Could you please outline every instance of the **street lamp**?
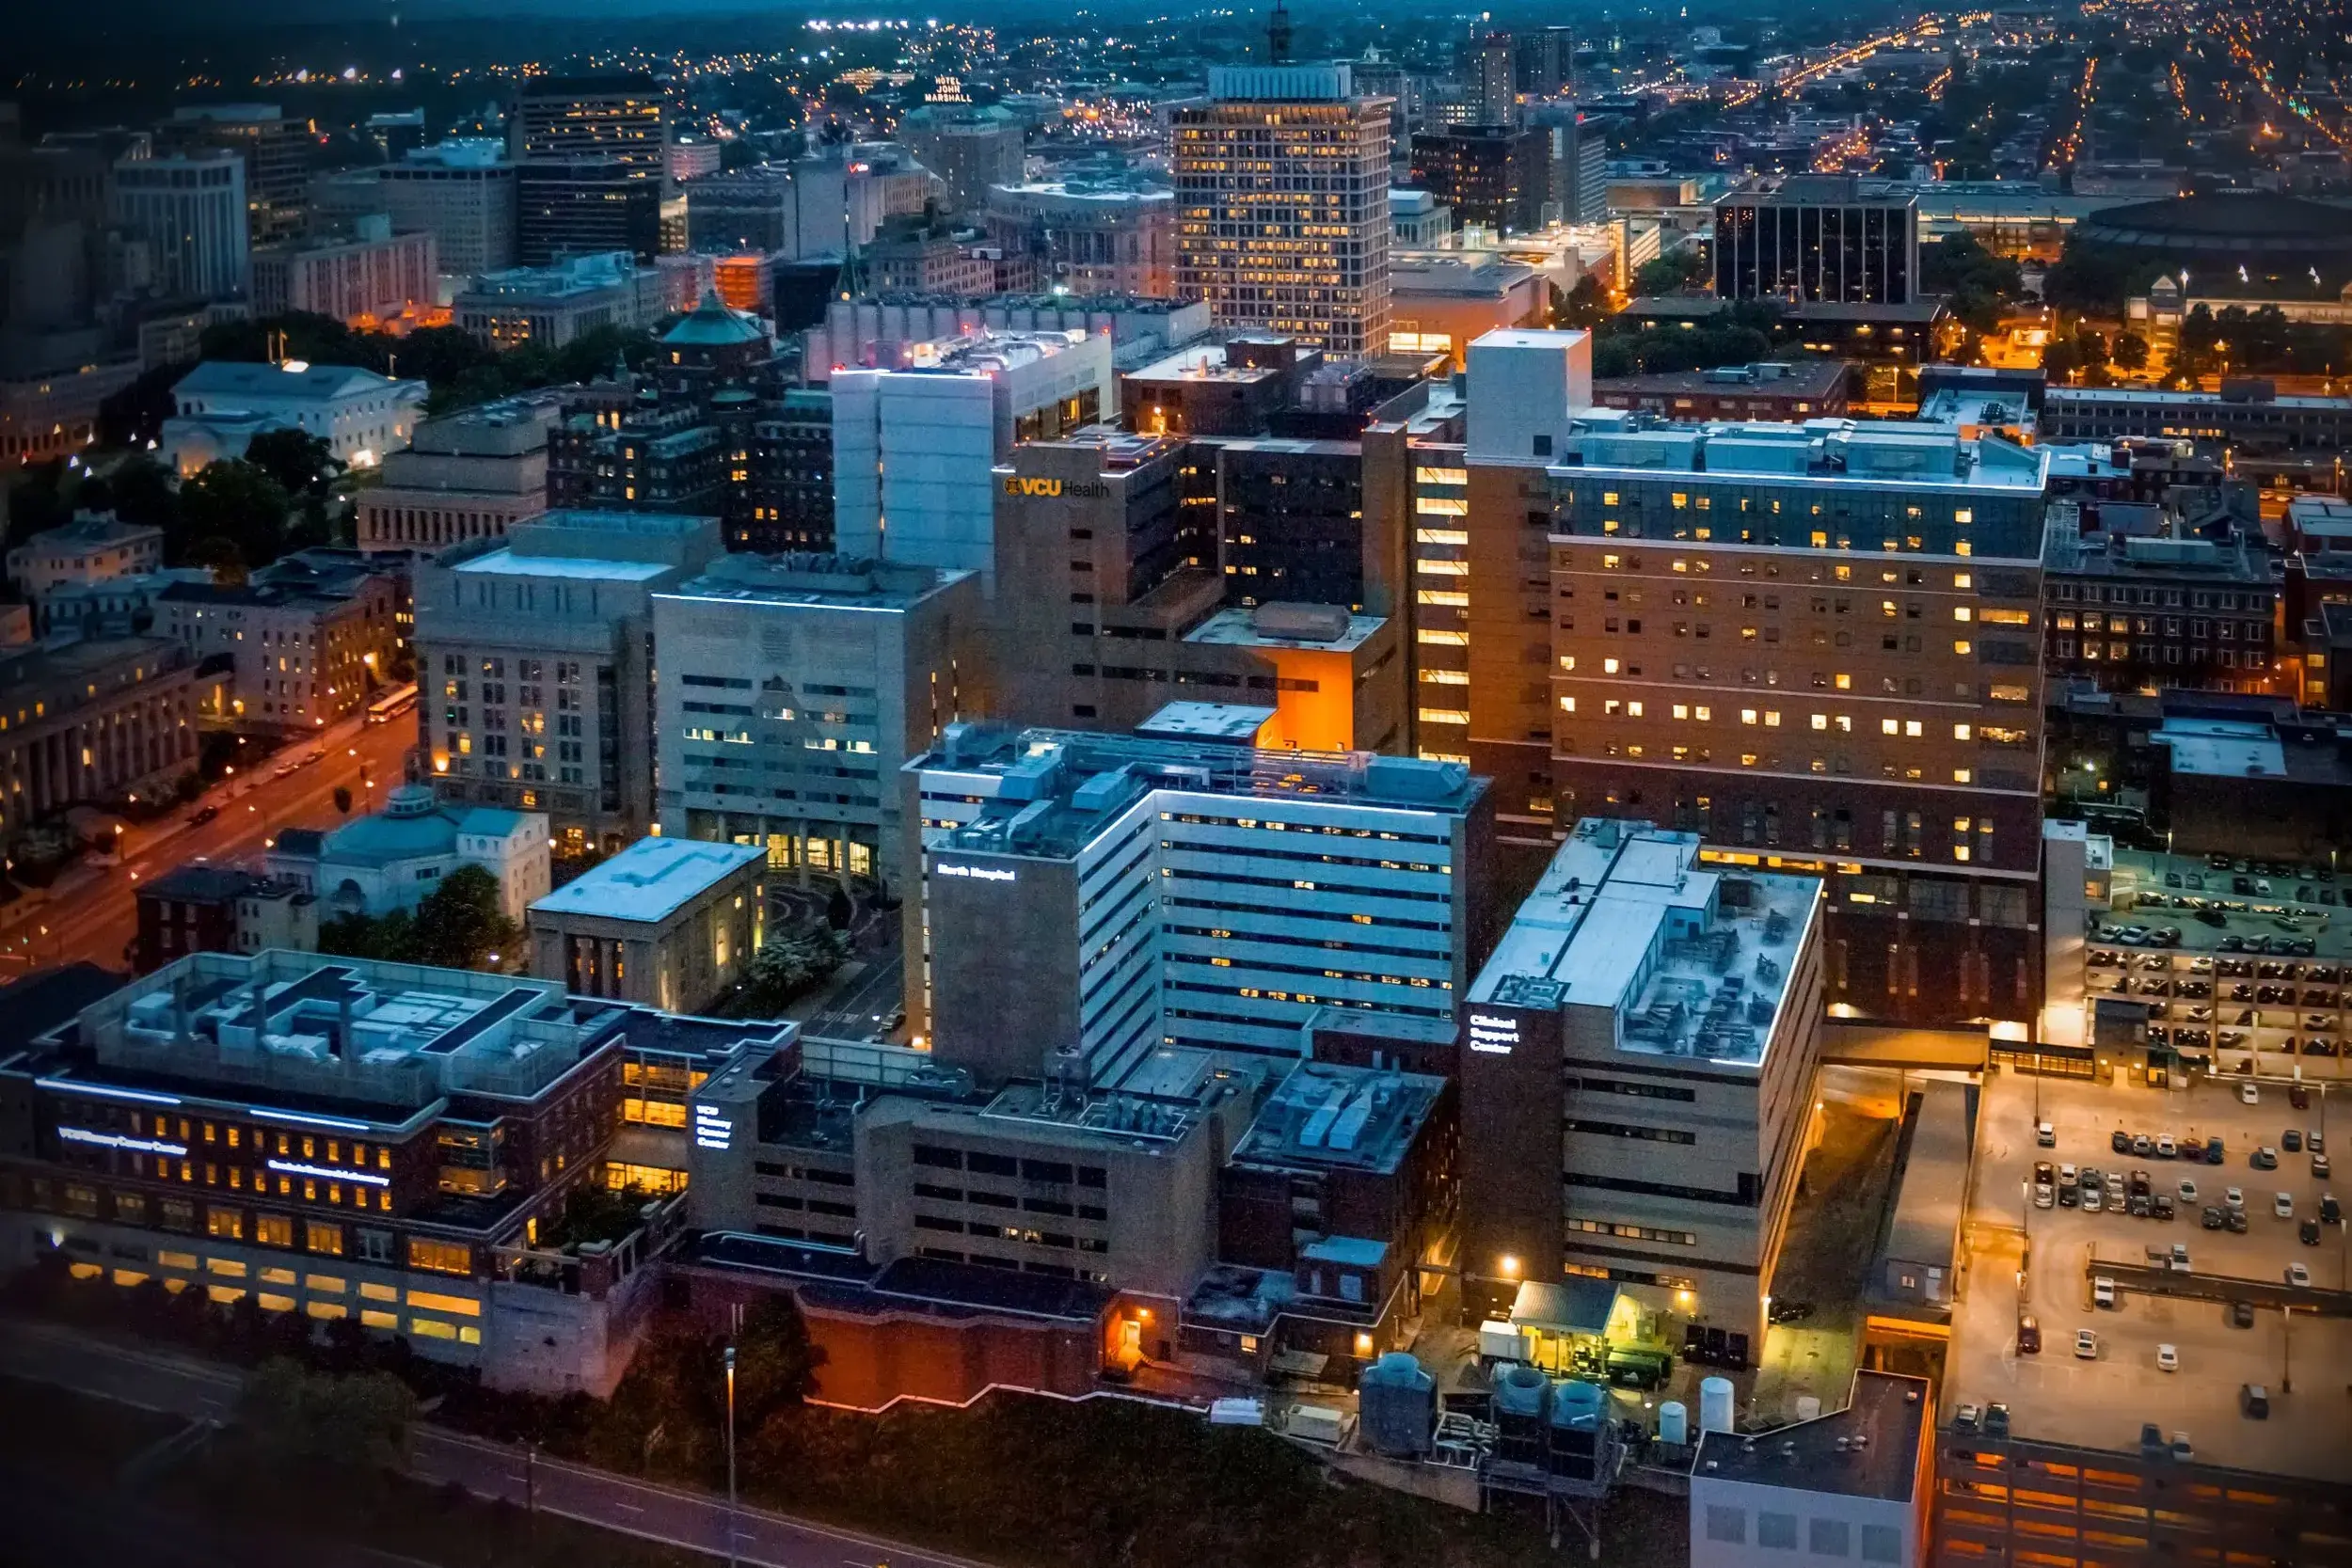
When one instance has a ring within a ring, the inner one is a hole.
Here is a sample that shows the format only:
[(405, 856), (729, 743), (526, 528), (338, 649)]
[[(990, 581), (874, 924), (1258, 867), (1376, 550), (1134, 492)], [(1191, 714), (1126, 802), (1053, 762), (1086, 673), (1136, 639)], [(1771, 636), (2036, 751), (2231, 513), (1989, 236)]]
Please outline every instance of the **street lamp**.
[(738, 1502), (735, 1409), (737, 1350), (731, 1343), (724, 1352), (724, 1367), (726, 1386), (726, 1450), (728, 1480), (728, 1502), (726, 1559), (730, 1568), (735, 1568), (738, 1563)]

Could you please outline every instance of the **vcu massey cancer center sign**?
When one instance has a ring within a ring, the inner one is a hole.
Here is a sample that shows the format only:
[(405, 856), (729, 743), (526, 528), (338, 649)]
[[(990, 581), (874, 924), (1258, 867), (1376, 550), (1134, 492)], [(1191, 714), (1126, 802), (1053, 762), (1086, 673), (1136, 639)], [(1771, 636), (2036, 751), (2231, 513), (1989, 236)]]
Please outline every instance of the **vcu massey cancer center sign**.
[(1013, 476), (1003, 479), (1003, 493), (1009, 497), (1027, 499), (1100, 499), (1109, 496), (1110, 487), (1103, 481), (1066, 481), (1060, 478)]

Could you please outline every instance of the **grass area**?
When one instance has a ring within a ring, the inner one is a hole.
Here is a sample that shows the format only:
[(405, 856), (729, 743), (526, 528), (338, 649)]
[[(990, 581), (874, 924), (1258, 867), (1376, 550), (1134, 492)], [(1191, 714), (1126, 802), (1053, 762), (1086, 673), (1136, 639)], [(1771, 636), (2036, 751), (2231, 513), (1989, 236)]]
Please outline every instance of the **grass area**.
[[(198, 1522), (222, 1540), (264, 1533), (282, 1544), (289, 1536), (315, 1549), (304, 1554), (315, 1560), (340, 1560), (342, 1547), (365, 1547), (442, 1568), (710, 1568), (716, 1560), (702, 1553), (664, 1546), (546, 1514), (532, 1517), (511, 1505), (484, 1502), (452, 1487), (436, 1487), (389, 1475), (315, 1469), (293, 1476), (282, 1466), (260, 1463), (232, 1431), (148, 1483), (128, 1500), (140, 1508)], [(184, 1426), (184, 1421), (50, 1386), (0, 1379), (0, 1468), (33, 1474), (76, 1489), (110, 1492), (125, 1462)]]

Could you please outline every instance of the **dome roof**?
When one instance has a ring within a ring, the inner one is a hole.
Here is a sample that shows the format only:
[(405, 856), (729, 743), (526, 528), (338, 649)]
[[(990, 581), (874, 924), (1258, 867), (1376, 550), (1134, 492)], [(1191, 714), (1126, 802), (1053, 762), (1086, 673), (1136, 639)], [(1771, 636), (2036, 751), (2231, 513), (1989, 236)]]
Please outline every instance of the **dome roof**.
[(2092, 213), (2075, 231), (2086, 242), (2186, 255), (2201, 254), (2271, 257), (2352, 253), (2352, 210), (2264, 191), (2200, 195), (2122, 205)]
[(730, 347), (765, 341), (765, 327), (755, 318), (728, 308), (713, 292), (706, 292), (700, 304), (663, 337), (662, 341), (668, 346)]

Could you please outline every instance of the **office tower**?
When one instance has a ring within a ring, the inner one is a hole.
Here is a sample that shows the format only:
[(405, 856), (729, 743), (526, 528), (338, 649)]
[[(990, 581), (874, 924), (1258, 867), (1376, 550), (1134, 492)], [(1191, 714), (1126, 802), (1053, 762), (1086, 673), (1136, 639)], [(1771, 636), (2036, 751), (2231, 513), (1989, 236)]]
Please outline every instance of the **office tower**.
[[(1827, 999), (1860, 1014), (1912, 1022), (2031, 1018), (2039, 991), (2034, 920), (2042, 740), (2041, 634), (2047, 452), (1937, 427), (1886, 422), (1826, 432), (1804, 424), (1664, 425), (1646, 416), (1594, 409), (1572, 373), (1579, 334), (1497, 334), (1471, 347), (1466, 460), (1471, 712), (1532, 686), (1534, 635), (1549, 636), (1549, 776), (1559, 814), (1642, 816), (1700, 834), (1708, 856), (1831, 870)], [(1533, 707), (1510, 712), (1535, 743)]]
[(647, 261), (660, 250), (660, 206), (666, 180), (667, 108), (663, 92), (650, 77), (620, 75), (586, 78), (530, 77), (518, 92), (510, 131), (510, 150), (517, 168), (517, 256), (524, 265), (544, 265), (572, 255), (623, 250)]
[(1176, 292), (1176, 224), (1174, 193), (1155, 177), (1136, 170), (1073, 170), (1057, 178), (999, 184), (989, 191), (985, 223), (996, 244), (1037, 255), (1044, 284), (1077, 297), (1126, 294), (1168, 298)]
[(451, 277), (467, 278), (513, 267), (517, 261), (517, 171), (501, 142), (485, 139), (449, 141), (409, 151), (404, 158), (375, 170), (377, 208), (390, 217), (395, 231), (421, 230), (435, 236), (439, 272)]
[(795, 260), (824, 255), (843, 257), (871, 238), (884, 217), (884, 198), (889, 179), (834, 156), (755, 166), (701, 176), (686, 185), (689, 245), (695, 251), (723, 252), (747, 250)]
[(760, 845), (772, 866), (894, 884), (907, 863), (899, 768), (930, 747), (943, 728), (981, 706), (986, 685), (983, 608), (976, 573), (897, 562), (797, 553), (769, 557), (735, 553), (714, 560), (703, 574), (654, 596), (652, 618), (662, 668), (658, 709), (660, 813), (665, 835)]
[(1573, 28), (1564, 25), (1549, 25), (1513, 34), (1513, 47), (1516, 87), (1520, 93), (1538, 98), (1558, 96), (1565, 90), (1573, 71), (1574, 53)]
[(1450, 1023), (1472, 972), (1488, 830), (1485, 783), (1459, 766), (1356, 753), (1263, 751), (1247, 744), (1051, 731), (988, 732), (957, 725), (909, 768), (909, 817), (924, 820), (919, 874), (906, 877), (910, 1022), (944, 1066), (966, 1068), (983, 1085), (1041, 1075), (1078, 1087), (1113, 1084), (1162, 1047), (1195, 1048), (1229, 1061), (1299, 1058), (1304, 1026), (1321, 1011)]
[[(995, 518), (997, 578), (1028, 590), (999, 595), (993, 609), (993, 714), (1022, 723), (1122, 730), (1137, 727), (1168, 703), (1245, 704), (1261, 716), (1249, 727), (1259, 745), (1314, 751), (1395, 751), (1403, 740), (1401, 622), (1391, 610), (1352, 611), (1345, 603), (1240, 602), (1218, 567), (1219, 475), (1230, 446), (1096, 430), (1016, 447), (1001, 468)], [(1240, 442), (1241, 465), (1259, 472), (1286, 460), (1278, 449), (1308, 443)]]
[(423, 110), (372, 113), (360, 128), (360, 134), (376, 148), (380, 157), (387, 163), (395, 163), (422, 148), (426, 141), (426, 119)]
[(826, 388), (787, 388), (779, 398), (761, 406), (753, 423), (746, 514), (730, 521), (729, 548), (764, 553), (786, 551), (831, 551), (834, 537), (834, 495), (832, 393)]
[(1545, 129), (1550, 139), (1549, 156), (1550, 199), (1561, 223), (1588, 224), (1602, 222), (1607, 216), (1607, 120), (1581, 115), (1571, 107), (1563, 107)]
[(1017, 183), (1023, 179), (1025, 129), (1010, 111), (995, 105), (925, 103), (908, 112), (900, 120), (897, 137), (946, 185), (945, 207), (951, 213), (977, 213), (986, 203), (991, 186)]
[(198, 156), (209, 150), (234, 151), (245, 166), (243, 194), (247, 205), (249, 243), (256, 245), (271, 244), (297, 234), (305, 224), (310, 157), (310, 125), (307, 119), (284, 117), (278, 105), (262, 103), (183, 105), (158, 126), (154, 142), (158, 154)]
[(1507, 1310), (1521, 1283), (1576, 1276), (1612, 1280), (1644, 1310), (1719, 1336), (1719, 1360), (1744, 1367), (1762, 1349), (1766, 1298), (1806, 1143), (1823, 1012), (1824, 922), (1820, 877), (1704, 863), (1699, 833), (1590, 816), (1575, 824), (1469, 990), (1461, 1062), (1465, 1301)]
[(1171, 115), (1177, 214), (1177, 292), (1207, 300), (1217, 325), (1274, 329), (1346, 357), (1382, 352), (1387, 338), (1391, 102), (1356, 96), (1347, 64), (1212, 68), (1208, 102), (1179, 106)]
[(245, 298), (251, 286), (251, 243), (246, 187), (246, 161), (234, 150), (218, 150), (166, 158), (121, 160), (115, 165), (112, 207), (115, 222), (148, 247), (157, 289), (168, 296), (226, 301)]
[(1540, 127), (1519, 128), (1491, 124), (1419, 132), (1412, 138), (1412, 178), (1415, 185), (1452, 209), (1456, 225), (1479, 225), (1500, 230), (1526, 232), (1541, 226), (1544, 207), (1551, 195), (1551, 134)]
[(655, 820), (651, 594), (699, 573), (723, 547), (716, 517), (564, 510), (447, 551), (418, 569), (415, 626), (421, 738), (437, 786), (445, 800), (544, 812), (566, 852), (616, 847), (644, 835)]
[(1799, 303), (1907, 305), (1919, 288), (1917, 198), (1909, 189), (1851, 175), (1799, 174), (1756, 180), (1716, 200), (1715, 293), (1725, 299), (1778, 298)]
[(1096, 422), (1114, 403), (1110, 340), (1079, 332), (982, 332), (939, 343), (915, 345), (901, 369), (837, 371), (832, 377), (836, 548), (847, 555), (978, 571), (993, 585), (993, 469), (1024, 440), (1048, 438)]

